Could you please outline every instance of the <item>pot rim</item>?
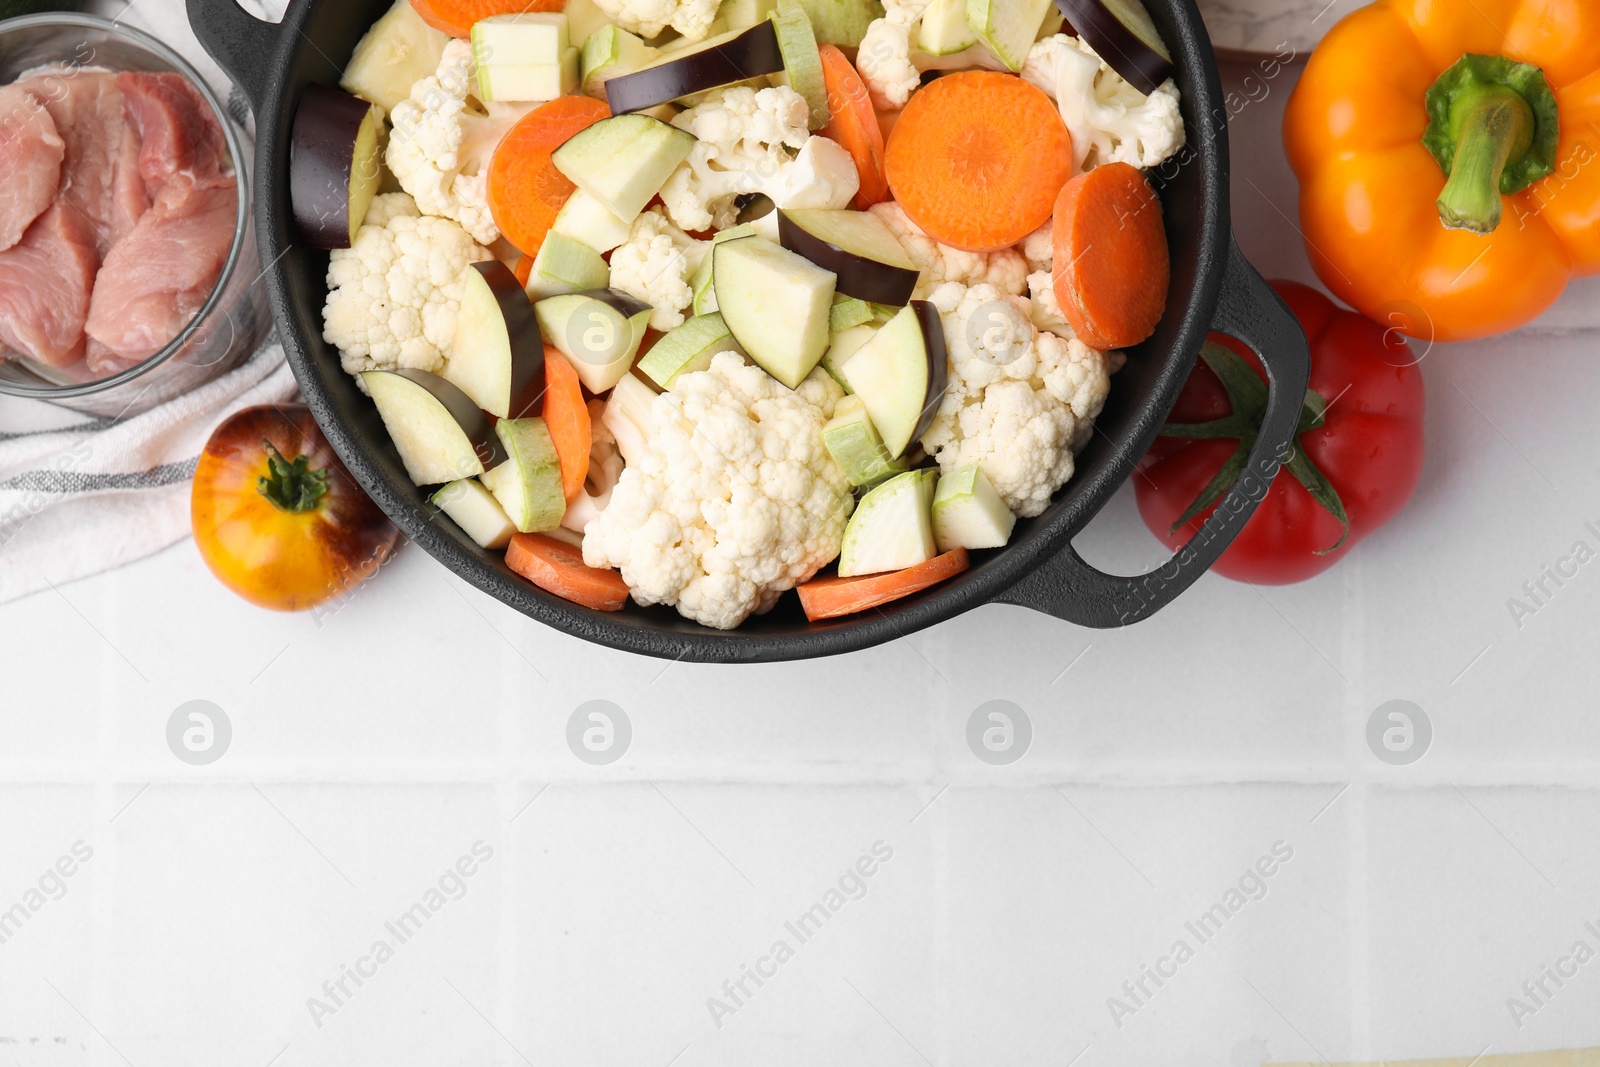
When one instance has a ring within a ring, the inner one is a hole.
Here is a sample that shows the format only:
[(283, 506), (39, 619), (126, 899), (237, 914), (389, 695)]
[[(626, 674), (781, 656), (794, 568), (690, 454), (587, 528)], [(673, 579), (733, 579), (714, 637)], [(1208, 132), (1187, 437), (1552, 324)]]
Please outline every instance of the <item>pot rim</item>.
[(1193, 0), (1160, 0), (1162, 22), (1184, 28), (1172, 42), (1177, 59), (1191, 70), (1183, 100), (1190, 154), (1177, 165), (1197, 168), (1194, 215), (1187, 223), (1197, 240), (1197, 275), (1180, 307), (1176, 340), (1157, 354), (1162, 376), (1134, 402), (1134, 413), (1108, 461), (1065, 488), (1026, 534), (945, 584), (895, 603), (890, 610), (816, 623), (781, 633), (746, 627), (725, 632), (702, 627), (663, 607), (603, 613), (580, 607), (536, 587), (441, 527), (412, 486), (391, 476), (358, 425), (339, 414), (342, 369), (317, 351), (322, 332), (302, 329), (301, 315), (311, 314), (294, 297), (290, 276), (301, 266), (278, 257), (294, 243), (286, 169), (301, 70), (321, 71), (312, 81), (337, 77), (337, 68), (306, 32), (313, 13), (325, 9), (319, 0), (293, 4), (280, 25), (235, 16), (234, 0), (188, 0), (192, 10), (223, 5), (232, 10), (216, 32), (219, 37), (274, 34), (269, 54), (249, 53), (257, 113), (258, 226), (271, 302), (289, 360), (305, 398), (329, 440), (355, 478), (404, 533), (457, 576), (520, 613), (568, 635), (612, 649), (677, 661), (720, 663), (754, 663), (825, 657), (859, 651), (911, 634), (989, 603), (1006, 602), (1006, 592), (1071, 548), (1070, 543), (1130, 476), (1149, 440), (1153, 439), (1188, 375), (1190, 360), (1218, 315), (1232, 240), (1229, 223), (1227, 131), (1222, 121), (1220, 71)]

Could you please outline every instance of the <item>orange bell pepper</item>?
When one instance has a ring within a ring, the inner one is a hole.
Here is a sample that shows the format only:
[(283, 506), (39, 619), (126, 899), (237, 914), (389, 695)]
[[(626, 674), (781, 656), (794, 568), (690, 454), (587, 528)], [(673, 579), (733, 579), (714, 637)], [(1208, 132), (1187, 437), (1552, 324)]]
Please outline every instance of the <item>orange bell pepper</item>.
[(1573, 278), (1600, 273), (1600, 1), (1580, 0), (1381, 0), (1342, 19), (1318, 47), (1287, 107), (1285, 133), (1289, 159), (1301, 182), (1300, 215), (1307, 248), (1319, 276), (1334, 293), (1366, 315), (1425, 340), (1466, 341), (1515, 329), (1547, 310)]

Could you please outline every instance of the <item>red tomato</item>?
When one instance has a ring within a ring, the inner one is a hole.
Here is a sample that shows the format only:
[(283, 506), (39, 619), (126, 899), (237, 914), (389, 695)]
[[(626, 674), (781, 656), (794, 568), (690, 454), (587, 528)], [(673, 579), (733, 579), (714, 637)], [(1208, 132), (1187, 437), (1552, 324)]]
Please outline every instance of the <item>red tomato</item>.
[[(1340, 307), (1319, 292), (1294, 282), (1271, 283), (1298, 317), (1311, 343), (1312, 369), (1297, 452), (1277, 476), (1265, 500), (1213, 569), (1227, 577), (1256, 584), (1282, 585), (1309, 579), (1331, 567), (1364, 537), (1388, 522), (1410, 499), (1420, 479), (1424, 449), (1424, 385), (1413, 351), (1397, 333)], [(1177, 550), (1196, 533), (1233, 481), (1210, 486), (1224, 466), (1248, 453), (1260, 424), (1266, 377), (1257, 358), (1235, 339), (1215, 336), (1226, 351), (1211, 350), (1194, 369), (1169, 420), (1168, 427), (1187, 426), (1184, 437), (1162, 436), (1144, 459), (1136, 486), (1139, 510), (1147, 526), (1170, 547)], [(1233, 381), (1228, 386), (1208, 364), (1215, 361)]]

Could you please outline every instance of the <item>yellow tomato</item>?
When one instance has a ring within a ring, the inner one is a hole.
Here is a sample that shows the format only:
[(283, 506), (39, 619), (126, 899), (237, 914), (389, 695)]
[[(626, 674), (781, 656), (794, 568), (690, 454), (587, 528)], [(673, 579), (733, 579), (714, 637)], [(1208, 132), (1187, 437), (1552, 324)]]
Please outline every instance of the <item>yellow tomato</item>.
[(393, 552), (400, 533), (354, 480), (324, 439), (309, 410), (302, 406), (264, 406), (241, 410), (219, 426), (205, 447), (196, 470), (191, 503), (192, 528), (202, 556), (215, 575), (239, 596), (266, 609), (303, 612), (346, 593), (377, 571)]

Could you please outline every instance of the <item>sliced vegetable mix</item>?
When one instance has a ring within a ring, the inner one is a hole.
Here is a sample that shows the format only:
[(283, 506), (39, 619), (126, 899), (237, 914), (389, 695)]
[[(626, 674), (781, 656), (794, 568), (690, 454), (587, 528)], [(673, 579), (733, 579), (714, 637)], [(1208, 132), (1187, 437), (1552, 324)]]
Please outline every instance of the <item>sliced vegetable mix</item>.
[(1056, 0), (1062, 11), (1086, 42), (1135, 88), (1146, 94), (1154, 93), (1160, 85), (1174, 73), (1171, 55), (1149, 15), (1139, 0)]
[(477, 95), (481, 103), (546, 101), (571, 93), (577, 86), (579, 74), (578, 52), (570, 40), (567, 16), (561, 12), (499, 15), (480, 20), (472, 27), (471, 38), (475, 65)]
[(469, 396), (484, 411), (498, 418), (519, 418), (535, 410), (545, 389), (546, 361), (534, 314), (521, 283), (510, 269), (495, 260), (474, 264), (464, 274), (464, 287), (453, 346), (453, 356), (446, 367), (445, 378)]
[(558, 98), (533, 110), (507, 134), (494, 153), (488, 176), (487, 197), (497, 225), (507, 240), (526, 256), (536, 256), (561, 209), (577, 188), (552, 163), (551, 154), (572, 136), (610, 115), (605, 104), (587, 97), (566, 96)]
[(546, 535), (520, 533), (511, 538), (506, 557), (508, 567), (540, 588), (568, 600), (599, 611), (619, 611), (626, 605), (630, 589), (617, 572), (608, 568), (592, 568), (584, 565), (582, 553), (566, 542)]
[(1555, 302), (1571, 279), (1600, 272), (1600, 131), (1600, 96), (1593, 87), (1600, 76), (1600, 4), (1550, 4), (1540, 0), (1500, 0), (1491, 4), (1442, 4), (1419, 0), (1382, 0), (1338, 22), (1319, 46), (1289, 102), (1284, 126), (1289, 158), (1301, 182), (1300, 215), (1308, 252), (1320, 278), (1336, 295), (1363, 313), (1424, 340), (1463, 341), (1503, 333), (1531, 321)]
[(895, 198), (923, 231), (945, 244), (971, 251), (991, 251), (1015, 244), (1049, 220), (1056, 200), (1071, 171), (1071, 139), (1056, 109), (1043, 92), (1018, 77), (990, 71), (971, 71), (938, 78), (911, 98), (887, 141), (886, 158), (888, 181)]
[(544, 532), (559, 528), (567, 507), (562, 466), (550, 429), (541, 417), (497, 420), (494, 429), (508, 458), (483, 472), (479, 480), (493, 495), (518, 531), (522, 533)]
[(1144, 173), (1120, 161), (1099, 167), (1067, 182), (1056, 201), (1053, 222), (1054, 288), (1059, 305), (1079, 338), (1092, 347), (1105, 350), (1131, 347), (1149, 338), (1165, 313), (1170, 277), (1170, 255), (1159, 201)]
[(784, 60), (772, 22), (763, 22), (747, 30), (738, 30), (707, 43), (685, 55), (670, 55), (650, 65), (610, 78), (603, 83), (603, 94), (615, 114), (641, 111), (726, 85), (733, 78), (757, 78), (780, 73), (784, 68)]
[(588, 476), (592, 441), (591, 423), (579, 377), (572, 364), (559, 350), (548, 348), (545, 354), (547, 387), (543, 400), (543, 416), (559, 459), (565, 500), (570, 503), (582, 490)]
[(347, 595), (388, 561), (399, 539), (399, 532), (358, 486), (322, 436), (308, 408), (263, 406), (241, 410), (224, 421), (208, 440), (197, 466), (191, 497), (191, 520), (197, 546), (208, 567), (228, 588), (253, 604), (278, 611), (306, 611)]
[[(1306, 331), (1312, 347), (1312, 370), (1296, 447), (1255, 514), (1213, 569), (1225, 576), (1249, 583), (1275, 585), (1301, 581), (1322, 573), (1397, 514), (1410, 499), (1420, 479), (1424, 452), (1424, 386), (1414, 352), (1396, 332), (1337, 306), (1319, 292), (1293, 282), (1273, 282)], [(1140, 512), (1150, 530), (1176, 551), (1197, 531), (1238, 478), (1259, 430), (1266, 400), (1266, 383), (1258, 361), (1240, 342), (1218, 336), (1209, 343), (1135, 483)]]
[(801, 603), (808, 619), (818, 621), (861, 613), (926, 590), (965, 571), (970, 564), (967, 550), (956, 549), (899, 572), (851, 578), (833, 576), (815, 579), (798, 587)]
[[(308, 240), (332, 247), (325, 336), (376, 406), (406, 473), (463, 535), (544, 591), (601, 612), (660, 603), (710, 627), (734, 628), (796, 588), (807, 615), (818, 620), (873, 609), (950, 579), (968, 567), (968, 551), (995, 551), (1069, 479), (1109, 388), (1110, 347), (1143, 340), (1164, 308), (1166, 268), (1158, 203), (1137, 169), (1095, 171), (1112, 160), (1111, 142), (1137, 143), (1146, 167), (1180, 148), (1183, 128), (1170, 82), (1154, 96), (1128, 82), (1161, 74), (1164, 49), (1137, 0), (1097, 0), (1099, 45), (1132, 51), (1103, 63), (1090, 45), (1068, 36), (1048, 0), (941, 0), (920, 13), (870, 0), (720, 0), (648, 11), (551, 0), (413, 0), (387, 14), (363, 39), (339, 97), (302, 110), (307, 162), (293, 205)], [(1111, 234), (1104, 221), (1135, 208), (1131, 234)], [(386, 165), (405, 192), (373, 195)], [(949, 73), (921, 86), (927, 59)]]
[(779, 239), (785, 247), (837, 275), (836, 292), (859, 301), (899, 307), (909, 302), (920, 280), (920, 273), (890, 230), (877, 215), (856, 211), (805, 209), (778, 210)]
[(479, 21), (490, 17), (528, 12), (560, 11), (563, 0), (411, 0), (418, 14), (432, 26), (454, 37), (470, 37), (473, 26)]
[(291, 140), (291, 197), (297, 226), (305, 242), (315, 249), (351, 248), (381, 185), (380, 155), (385, 128), (382, 108), (335, 89), (314, 85), (308, 88), (297, 112)]
[(857, 169), (859, 188), (851, 203), (861, 211), (891, 198), (886, 173), (884, 138), (868, 92), (854, 66), (841, 50), (833, 44), (822, 44), (819, 49), (830, 114), (829, 123), (821, 130), (822, 135), (836, 141), (849, 151)]
[(340, 81), (340, 88), (379, 106), (387, 113), (409, 98), (414, 85), (434, 73), (451, 38), (448, 34), (427, 23), (409, 0), (394, 0), (394, 5), (388, 13), (372, 26), (356, 47)]

